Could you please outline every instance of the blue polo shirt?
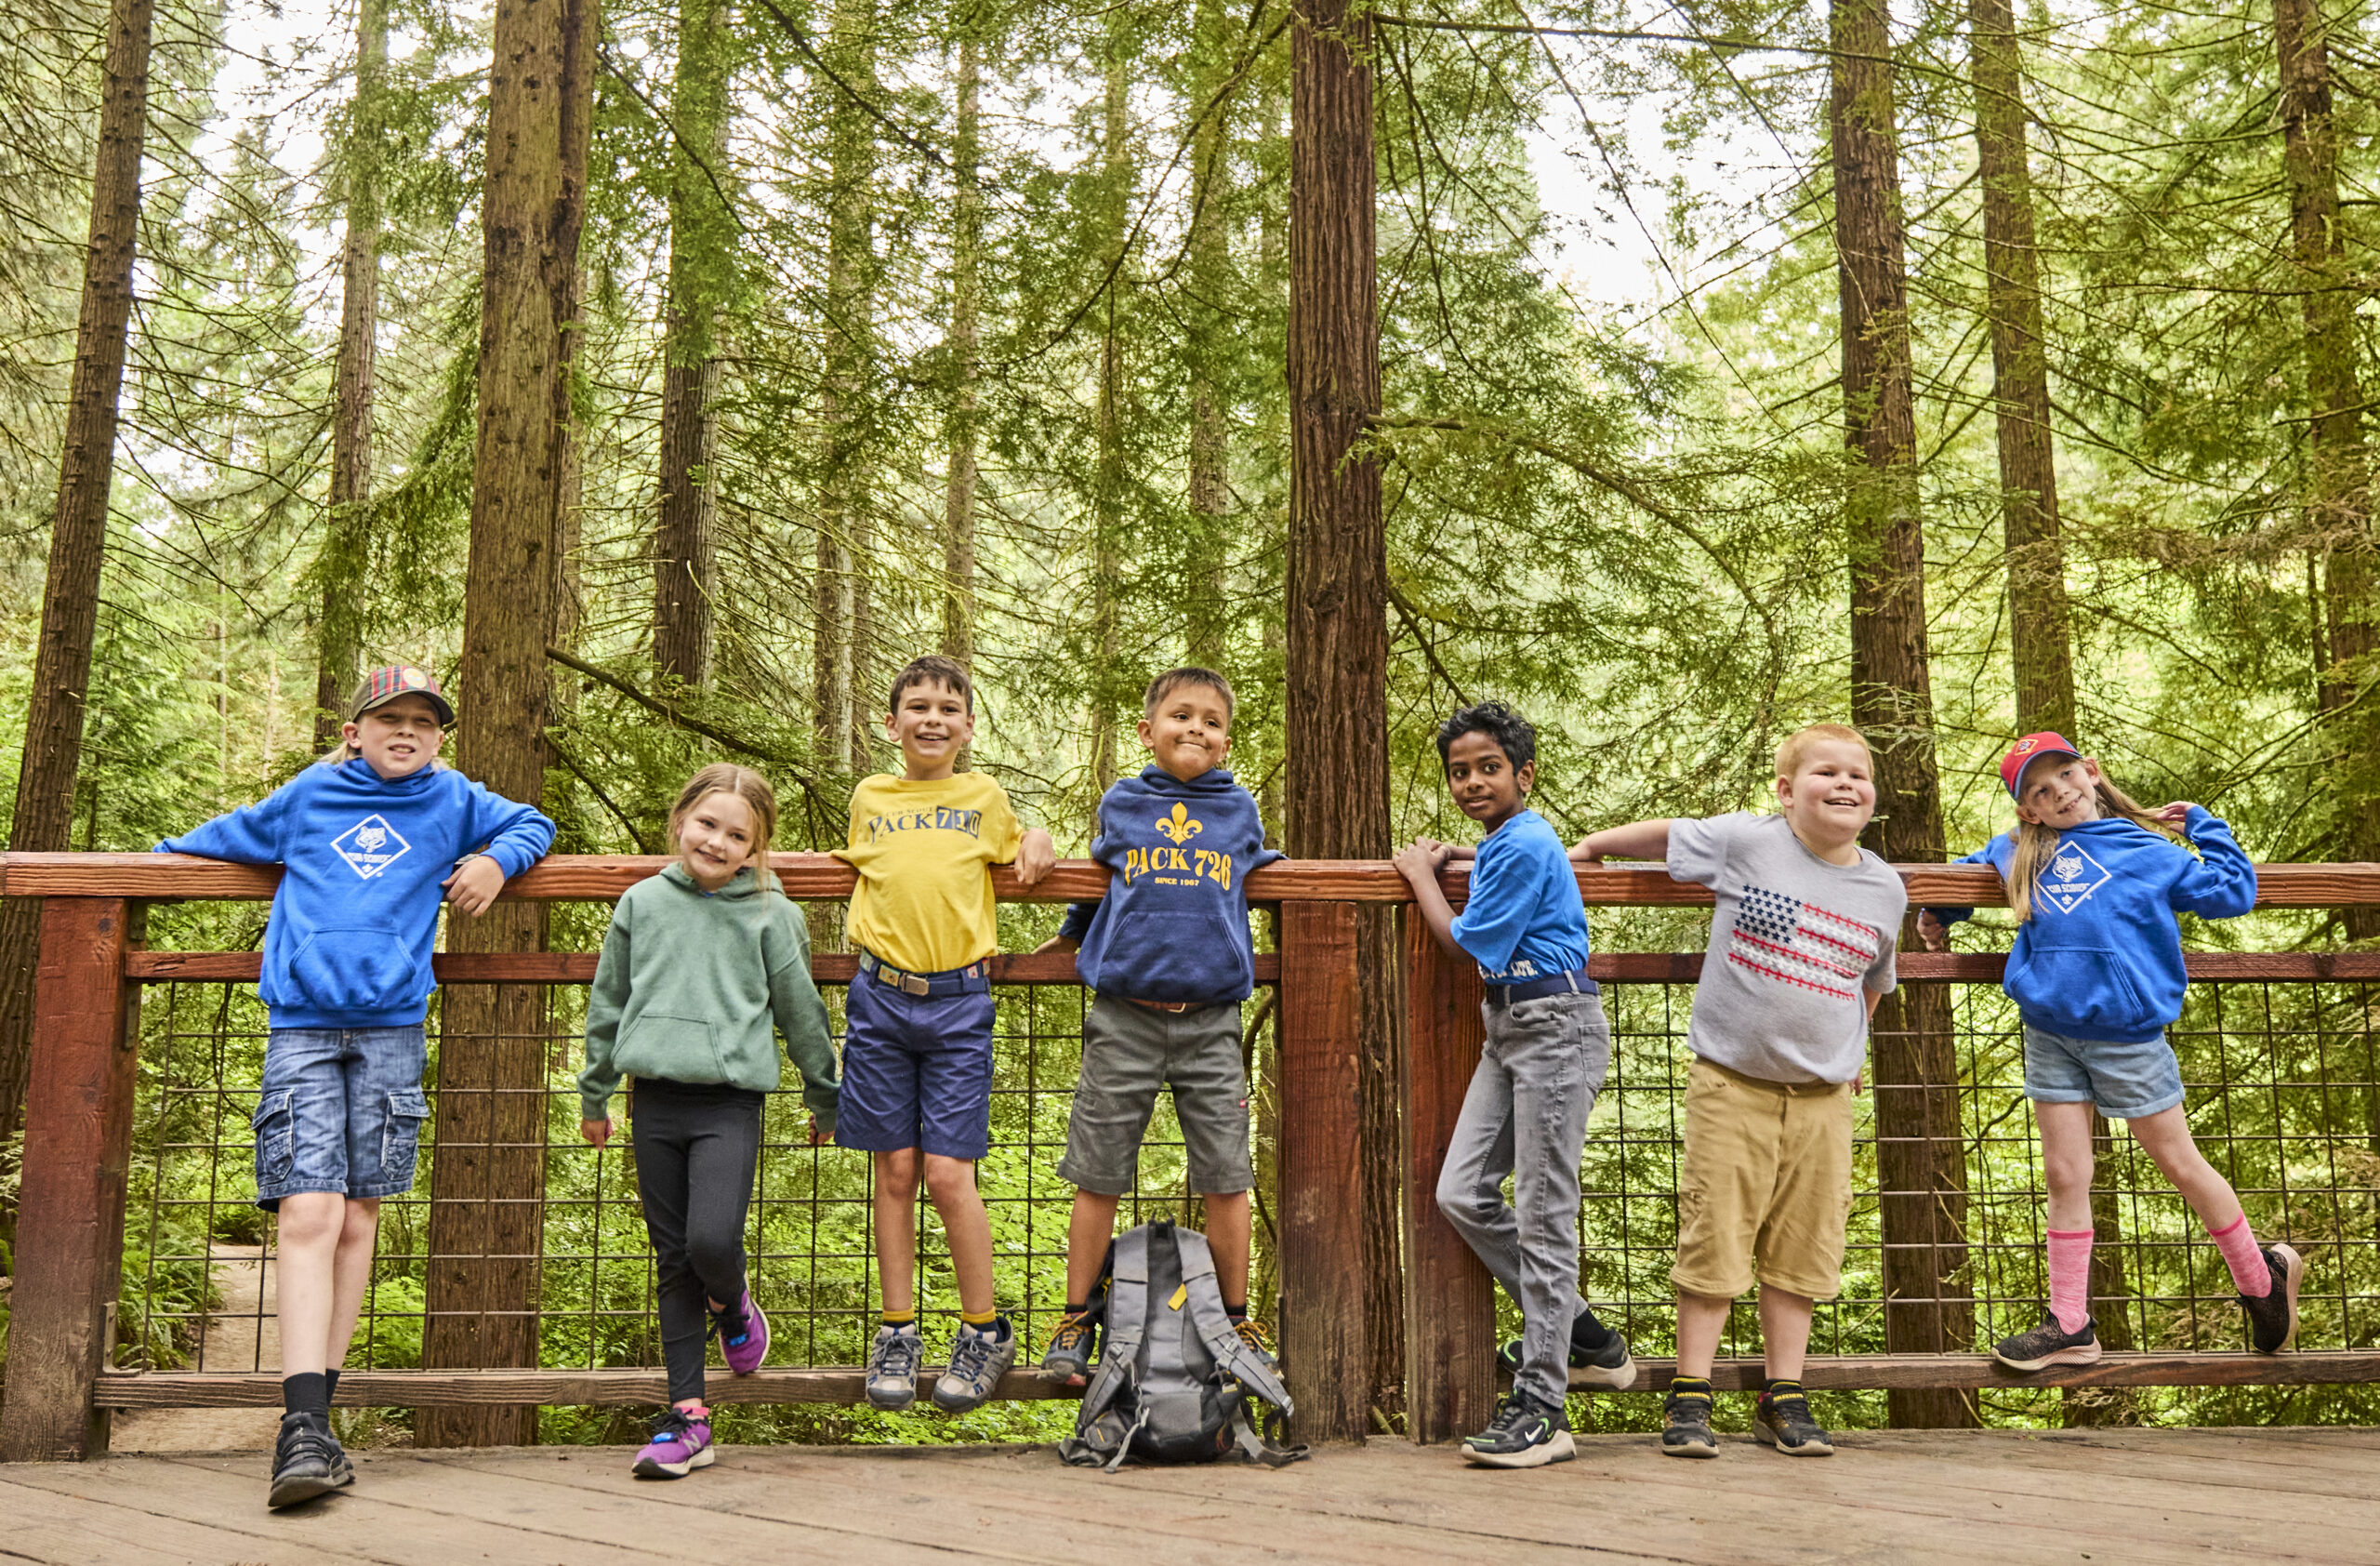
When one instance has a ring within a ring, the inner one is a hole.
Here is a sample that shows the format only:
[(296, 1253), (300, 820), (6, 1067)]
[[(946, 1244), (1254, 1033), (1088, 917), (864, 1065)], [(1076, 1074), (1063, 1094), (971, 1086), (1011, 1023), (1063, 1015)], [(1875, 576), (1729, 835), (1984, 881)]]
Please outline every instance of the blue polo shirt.
[(1472, 872), (1467, 905), (1451, 928), (1457, 944), (1478, 963), (1483, 977), (1490, 984), (1510, 984), (1559, 975), (1584, 967), (1589, 957), (1589, 936), (1575, 873), (1561, 839), (1539, 814), (1524, 808), (1490, 834), (1478, 847)]

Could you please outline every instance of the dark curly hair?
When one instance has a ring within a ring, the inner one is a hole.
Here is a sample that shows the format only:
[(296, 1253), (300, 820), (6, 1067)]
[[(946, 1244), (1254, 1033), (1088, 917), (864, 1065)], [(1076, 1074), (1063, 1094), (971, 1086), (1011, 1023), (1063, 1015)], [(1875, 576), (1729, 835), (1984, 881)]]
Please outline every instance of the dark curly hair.
[(1473, 733), (1484, 734), (1498, 743), (1515, 770), (1534, 761), (1536, 754), (1536, 735), (1532, 725), (1504, 703), (1489, 700), (1459, 710), (1442, 723), (1435, 736), (1444, 766), (1450, 763), (1450, 746), (1459, 737)]

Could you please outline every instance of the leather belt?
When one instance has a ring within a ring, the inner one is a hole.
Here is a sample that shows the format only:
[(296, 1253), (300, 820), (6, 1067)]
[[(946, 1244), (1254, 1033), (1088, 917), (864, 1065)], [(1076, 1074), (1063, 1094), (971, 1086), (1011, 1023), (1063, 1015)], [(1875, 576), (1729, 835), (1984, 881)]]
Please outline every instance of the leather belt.
[(990, 988), (986, 962), (979, 962), (960, 968), (934, 973), (913, 973), (894, 968), (864, 950), (858, 954), (858, 967), (878, 982), (899, 989), (904, 993), (919, 998), (933, 998), (967, 993), (987, 993)]
[(1527, 1000), (1565, 994), (1599, 995), (1599, 985), (1588, 975), (1584, 967), (1544, 978), (1510, 984), (1488, 983), (1486, 987), (1489, 1004), (1506, 1004)]

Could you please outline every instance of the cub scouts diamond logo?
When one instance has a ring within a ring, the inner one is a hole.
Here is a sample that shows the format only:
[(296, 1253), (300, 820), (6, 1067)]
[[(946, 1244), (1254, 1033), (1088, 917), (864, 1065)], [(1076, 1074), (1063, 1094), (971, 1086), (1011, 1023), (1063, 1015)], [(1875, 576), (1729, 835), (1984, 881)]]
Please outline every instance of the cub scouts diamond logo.
[(409, 851), (410, 845), (379, 814), (367, 816), (333, 840), (332, 848), (354, 869), (361, 879), (371, 880)]
[(2070, 914), (2097, 890), (2111, 875), (2080, 845), (2062, 843), (2035, 882), (2034, 895), (2063, 914)]

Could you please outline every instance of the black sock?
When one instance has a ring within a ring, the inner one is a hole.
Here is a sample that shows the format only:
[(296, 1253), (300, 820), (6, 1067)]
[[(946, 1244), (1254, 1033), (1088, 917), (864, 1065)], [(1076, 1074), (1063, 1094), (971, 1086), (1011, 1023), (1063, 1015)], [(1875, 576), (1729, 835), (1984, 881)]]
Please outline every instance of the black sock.
[(336, 1367), (325, 1372), (325, 1388), (324, 1399), (325, 1408), (334, 1400), (341, 1372)]
[(1064, 1307), (1064, 1314), (1068, 1316), (1079, 1316), (1088, 1311), (1088, 1301), (1069, 1301)]
[(311, 1413), (327, 1419), (328, 1408), (327, 1376), (323, 1373), (299, 1373), (284, 1377), (282, 1382), (285, 1413)]
[(1694, 1396), (1708, 1400), (1713, 1400), (1712, 1383), (1706, 1377), (1673, 1376), (1669, 1387), (1668, 1396), (1673, 1399), (1684, 1396)]
[(1226, 1301), (1223, 1306), (1227, 1318), (1236, 1324), (1246, 1320), (1248, 1315), (1248, 1305), (1244, 1302), (1236, 1305)]
[(1805, 1397), (1804, 1387), (1800, 1379), (1771, 1379), (1766, 1382), (1760, 1401), (1766, 1402), (1778, 1397)]
[(1572, 1320), (1570, 1331), (1571, 1347), (1578, 1351), (1591, 1355), (1600, 1352), (1607, 1347), (1616, 1334), (1613, 1329), (1600, 1320), (1591, 1308), (1582, 1307)]

